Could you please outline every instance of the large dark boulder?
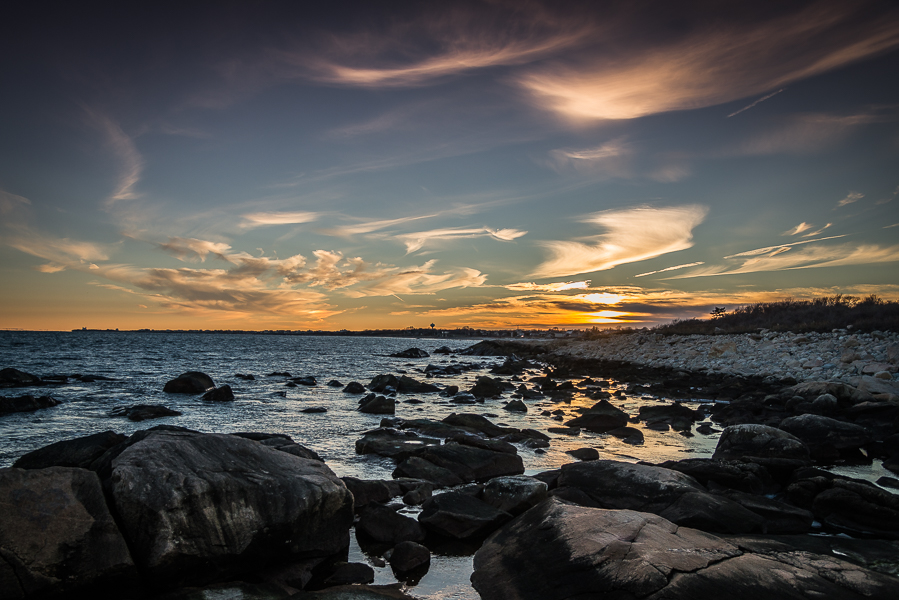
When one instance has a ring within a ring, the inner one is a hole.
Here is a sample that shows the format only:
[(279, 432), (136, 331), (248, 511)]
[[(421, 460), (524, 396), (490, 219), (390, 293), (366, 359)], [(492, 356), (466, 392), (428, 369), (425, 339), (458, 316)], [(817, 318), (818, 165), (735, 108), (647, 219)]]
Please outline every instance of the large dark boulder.
[(354, 499), (354, 506), (357, 513), (364, 507), (371, 503), (385, 503), (402, 493), (402, 489), (398, 481), (386, 480), (365, 480), (353, 477), (342, 477), (341, 479), (353, 495)]
[(486, 483), (480, 495), (481, 500), (500, 510), (507, 512), (513, 515), (518, 515), (535, 506), (547, 498), (548, 487), (546, 483), (535, 478), (523, 475), (515, 476), (496, 477)]
[(89, 468), (92, 463), (110, 448), (125, 441), (127, 437), (109, 430), (87, 436), (57, 442), (22, 455), (12, 466), (23, 469), (41, 469), (53, 466)]
[(43, 385), (44, 383), (40, 377), (14, 368), (5, 368), (0, 371), (0, 387), (21, 387)]
[(475, 384), (468, 392), (478, 398), (484, 398), (497, 397), (502, 395), (504, 391), (515, 388), (510, 384), (508, 384), (498, 379), (491, 378), (487, 376), (479, 376), (476, 380)]
[(762, 495), (747, 493), (729, 489), (721, 494), (763, 518), (760, 528), (762, 533), (771, 534), (798, 534), (810, 532), (814, 519), (812, 512)]
[(0, 598), (46, 597), (77, 593), (88, 586), (121, 592), (123, 586), (135, 585), (136, 572), (127, 545), (107, 507), (100, 481), (95, 473), (79, 468), (49, 467), (37, 470), (10, 468), (0, 469), (0, 506), (2, 510), (0, 521)]
[(164, 387), (163, 391), (167, 393), (196, 394), (201, 394), (212, 388), (216, 387), (213, 381), (207, 374), (200, 372), (187, 372), (180, 375), (176, 378), (167, 382)]
[(49, 396), (43, 396), (37, 397), (30, 395), (15, 397), (0, 397), (0, 415), (18, 412), (30, 412), (59, 405), (61, 402)]
[(404, 541), (396, 545), (389, 553), (388, 560), (394, 572), (401, 575), (417, 569), (423, 569), (430, 565), (430, 552), (427, 547), (412, 541)]
[(235, 398), (232, 388), (226, 384), (209, 390), (201, 397), (205, 401), (224, 402), (233, 401)]
[(427, 460), (415, 456), (412, 456), (402, 461), (392, 473), (393, 477), (404, 477), (420, 479), (429, 482), (438, 487), (450, 487), (464, 483), (462, 478), (449, 469), (438, 466)]
[(430, 356), (427, 352), (416, 347), (413, 347), (402, 351), (390, 354), (390, 357), (399, 358), (426, 358)]
[(387, 457), (403, 460), (418, 451), (425, 445), (440, 445), (440, 440), (420, 436), (411, 431), (400, 431), (390, 428), (380, 428), (365, 433), (355, 444), (355, 450), (357, 454), (376, 454)]
[(425, 539), (425, 532), (419, 522), (412, 518), (398, 513), (394, 508), (378, 504), (371, 504), (359, 511), (359, 520), (356, 525), (356, 531), (361, 533), (378, 542), (395, 544), (404, 541), (412, 541), (419, 542)]
[(442, 420), (443, 423), (453, 426), (467, 428), (484, 434), (489, 437), (499, 437), (517, 430), (498, 426), (485, 417), (476, 414), (466, 413), (457, 414), (453, 413)]
[(371, 392), (380, 393), (389, 387), (396, 389), (400, 380), (394, 375), (390, 374), (383, 374), (374, 377), (367, 387)]
[(130, 420), (136, 422), (169, 416), (181, 416), (182, 412), (160, 405), (156, 405), (138, 404), (138, 405), (115, 407), (109, 413), (111, 417), (126, 417)]
[(568, 493), (565, 488), (575, 488), (589, 498), (591, 506), (613, 509), (627, 509), (658, 514), (680, 525), (725, 533), (746, 533), (760, 530), (763, 519), (740, 505), (724, 497), (712, 495), (692, 477), (679, 472), (659, 467), (608, 460), (563, 464), (554, 494), (578, 502), (578, 495)]
[(662, 600), (694, 600), (702, 598), (727, 598), (731, 600), (798, 600), (810, 597), (846, 600), (893, 598), (899, 588), (899, 579), (859, 567), (837, 558), (798, 551), (747, 552), (723, 539), (688, 527), (679, 527), (658, 516), (626, 510), (605, 510), (571, 505), (551, 499), (502, 527), (486, 540), (474, 558), (473, 585), (482, 597), (494, 600), (554, 600), (598, 598)]
[(780, 429), (764, 425), (754, 424), (743, 424), (726, 427), (719, 438), (713, 458), (723, 460), (739, 460), (749, 457), (805, 460), (809, 460), (809, 451), (807, 446), (800, 440), (793, 435)]
[(512, 454), (450, 442), (440, 446), (427, 446), (416, 452), (415, 456), (449, 470), (465, 482), (485, 481), (494, 477), (523, 474), (524, 470), (522, 459), (516, 454)]
[(371, 414), (395, 414), (396, 408), (396, 402), (394, 398), (374, 394), (370, 394), (361, 400), (357, 409), (359, 412)]
[(657, 465), (663, 468), (672, 469), (691, 476), (703, 485), (711, 489), (730, 489), (757, 494), (762, 494), (777, 491), (777, 487), (765, 467), (754, 463), (743, 463), (702, 458), (693, 458), (676, 461), (666, 461)]
[(438, 392), (441, 388), (435, 385), (418, 381), (408, 376), (402, 375), (398, 380), (396, 390), (401, 393), (425, 393)]
[(819, 460), (834, 459), (840, 457), (840, 450), (856, 449), (871, 442), (872, 438), (871, 434), (865, 427), (831, 418), (814, 414), (806, 414), (787, 418), (781, 422), (779, 428), (793, 435), (800, 440), (807, 446), (812, 457)]
[(505, 347), (500, 343), (490, 340), (484, 340), (458, 352), (458, 354), (468, 356), (508, 356), (514, 353), (512, 350)]
[(872, 536), (884, 539), (899, 539), (899, 496), (865, 482), (859, 482), (841, 478), (834, 478), (828, 487), (815, 496), (811, 508), (816, 518), (830, 529), (856, 536)]
[(589, 412), (580, 416), (565, 422), (565, 426), (579, 428), (598, 433), (605, 433), (609, 431), (621, 428), (627, 425), (627, 417), (621, 417), (613, 415), (593, 413)]
[(157, 430), (144, 433), (113, 459), (106, 487), (137, 564), (151, 580), (166, 586), (231, 577), (260, 566), (300, 558), (329, 556), (348, 546), (354, 500), (344, 484), (321, 462), (297, 457), (258, 442), (232, 435)]
[(458, 539), (476, 538), (486, 535), (512, 518), (510, 514), (495, 508), (468, 494), (457, 492), (447, 492), (433, 497), (424, 503), (422, 511), (419, 516), (419, 520), (428, 530), (443, 536)]
[(356, 394), (360, 394), (366, 391), (365, 387), (359, 382), (352, 381), (345, 386), (342, 391), (346, 393)]

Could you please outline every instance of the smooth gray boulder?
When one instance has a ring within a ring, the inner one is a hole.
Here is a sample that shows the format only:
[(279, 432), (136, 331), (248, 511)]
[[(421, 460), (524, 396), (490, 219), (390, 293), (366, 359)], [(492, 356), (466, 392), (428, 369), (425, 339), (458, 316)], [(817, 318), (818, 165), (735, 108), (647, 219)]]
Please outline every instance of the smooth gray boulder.
[(80, 589), (88, 586), (120, 589), (136, 583), (137, 573), (125, 541), (107, 507), (100, 481), (95, 473), (81, 468), (49, 467), (43, 469), (29, 470), (6, 468), (0, 470), (0, 598), (42, 597), (76, 593)]
[(625, 600), (694, 600), (704, 598), (726, 598), (730, 600), (798, 600), (817, 597), (832, 600), (893, 599), (899, 589), (899, 579), (831, 557), (798, 551), (747, 552), (721, 538), (690, 528), (677, 526), (659, 516), (627, 510), (609, 510), (581, 507), (550, 499), (491, 534), (475, 555), (472, 582), (481, 597), (493, 600), (565, 600), (575, 598), (609, 598)]
[(743, 424), (726, 427), (721, 434), (712, 458), (723, 460), (740, 460), (748, 457), (805, 460), (809, 460), (809, 451), (807, 446), (800, 440), (793, 435), (780, 429), (760, 424)]
[(322, 462), (301, 458), (258, 442), (233, 435), (158, 430), (146, 432), (111, 461), (111, 468), (106, 486), (137, 564), (150, 579), (173, 585), (232, 576), (259, 566), (299, 558), (330, 556), (347, 546), (353, 517), (353, 499), (348, 489)]

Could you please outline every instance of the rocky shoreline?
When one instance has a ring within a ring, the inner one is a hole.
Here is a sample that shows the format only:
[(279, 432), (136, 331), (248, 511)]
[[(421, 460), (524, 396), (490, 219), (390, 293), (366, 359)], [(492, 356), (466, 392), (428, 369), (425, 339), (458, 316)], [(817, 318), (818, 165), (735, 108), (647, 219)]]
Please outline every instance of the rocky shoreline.
[[(360, 397), (358, 411), (384, 414), (379, 426), (355, 441), (356, 453), (383, 456), (395, 465), (392, 479), (337, 478), (315, 451), (280, 433), (217, 434), (164, 425), (125, 436), (110, 432), (59, 442), (20, 457), (12, 468), (0, 469), (0, 507), (15, 518), (0, 520), (0, 600), (112, 593), (121, 598), (201, 598), (210, 593), (239, 598), (414, 598), (414, 582), (428, 570), (432, 552), (461, 543), (475, 555), (472, 583), (483, 598), (513, 600), (596, 596), (674, 600), (726, 594), (735, 598), (895, 598), (899, 592), (899, 496), (885, 488), (899, 486), (899, 479), (885, 478), (877, 483), (836, 475), (824, 466), (878, 462), (899, 474), (899, 390), (895, 335), (832, 333), (799, 341), (788, 334), (671, 339), (640, 332), (593, 341), (540, 345), (485, 341), (457, 355), (506, 357), (468, 390), (437, 383), (453, 366), (423, 369), (432, 384), (390, 374), (348, 384), (342, 393)], [(714, 456), (652, 463), (603, 459), (593, 447), (569, 453), (578, 460), (526, 476), (521, 452), (542, 452), (555, 438), (582, 430), (640, 445), (645, 429), (690, 436), (721, 427)], [(457, 404), (459, 412), (440, 419), (394, 417), (397, 403), (413, 391), (432, 402)], [(545, 431), (505, 425), (480, 408), (533, 411), (540, 406), (559, 423)], [(233, 401), (203, 373), (187, 372), (167, 384), (215, 402)], [(372, 566), (348, 560), (349, 536), (354, 535), (373, 564), (389, 565), (403, 586), (372, 586)], [(21, 387), (39, 384), (40, 378), (5, 369), (7, 383)], [(625, 395), (650, 399), (635, 412), (621, 409)], [(593, 403), (572, 411), (574, 397)], [(600, 377), (629, 381), (626, 390)]]

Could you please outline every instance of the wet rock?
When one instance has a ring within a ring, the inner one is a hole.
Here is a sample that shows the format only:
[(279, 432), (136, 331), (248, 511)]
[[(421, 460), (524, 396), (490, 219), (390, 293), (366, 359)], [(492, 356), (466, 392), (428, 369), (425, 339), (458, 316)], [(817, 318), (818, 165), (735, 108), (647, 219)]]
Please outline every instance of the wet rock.
[(819, 460), (838, 458), (841, 450), (856, 449), (872, 441), (870, 432), (861, 426), (827, 417), (813, 414), (806, 414), (788, 418), (781, 422), (780, 428), (802, 441), (808, 448), (812, 457)]
[(689, 527), (706, 531), (725, 533), (744, 533), (762, 530), (765, 519), (761, 516), (724, 496), (719, 496), (703, 492), (687, 492), (663, 510), (658, 511), (658, 515), (680, 526)]
[(374, 377), (367, 387), (371, 392), (378, 393), (384, 392), (388, 387), (395, 389), (397, 388), (399, 381), (393, 374), (383, 374)]
[(442, 346), (440, 347), (439, 347), (432, 352), (435, 354), (442, 354), (446, 355), (454, 353), (452, 349), (447, 346)]
[(692, 426), (692, 422), (703, 419), (703, 415), (678, 402), (675, 402), (669, 405), (645, 405), (640, 407), (638, 416), (639, 420), (649, 423), (668, 423), (673, 429), (680, 430), (689, 430)]
[(713, 458), (723, 460), (737, 460), (745, 457), (778, 458), (809, 460), (809, 451), (807, 446), (800, 440), (788, 432), (769, 426), (753, 424), (726, 426), (719, 439)]
[(567, 451), (565, 452), (578, 460), (585, 461), (599, 460), (599, 452), (594, 448), (586, 447)]
[(33, 451), (23, 455), (14, 463), (13, 467), (24, 469), (41, 469), (53, 466), (89, 468), (92, 463), (110, 448), (125, 441), (128, 437), (111, 431), (104, 432), (57, 442)]
[(362, 438), (356, 441), (355, 450), (357, 454), (367, 454), (371, 453), (402, 460), (412, 455), (426, 445), (439, 445), (441, 440), (420, 436), (411, 431), (398, 431), (392, 428), (380, 428), (365, 433)]
[(479, 376), (476, 380), (476, 382), (469, 392), (476, 397), (485, 398), (499, 397), (508, 389), (514, 389), (514, 386), (507, 384), (500, 380), (486, 376)]
[(270, 377), (287, 377), (288, 379), (292, 375), (288, 372), (272, 372), (268, 374), (265, 376)]
[(763, 466), (753, 463), (745, 463), (703, 458), (694, 458), (677, 461), (666, 461), (658, 464), (659, 467), (675, 470), (690, 476), (711, 490), (731, 489), (756, 494), (763, 494), (777, 491), (777, 486), (768, 472)]
[(354, 499), (354, 505), (357, 512), (362, 508), (372, 503), (385, 503), (400, 494), (402, 489), (398, 482), (391, 480), (365, 480), (353, 477), (342, 477), (341, 479), (353, 495)]
[(404, 375), (399, 378), (396, 386), (396, 390), (401, 393), (425, 393), (438, 392), (441, 388), (435, 385), (418, 381), (410, 377)]
[(455, 473), (447, 468), (441, 467), (427, 460), (415, 456), (411, 456), (401, 462), (393, 472), (393, 477), (406, 477), (419, 479), (427, 481), (438, 487), (449, 487), (458, 485), (463, 483), (463, 479)]
[(202, 397), (203, 401), (224, 402), (233, 401), (235, 397), (234, 396), (233, 391), (229, 385), (226, 384), (209, 390)]
[(840, 401), (850, 404), (872, 400), (871, 394), (860, 390), (845, 383), (826, 381), (809, 381), (791, 387), (784, 390), (784, 394), (791, 396), (802, 396), (810, 399), (819, 397), (824, 394), (832, 395)]
[(860, 482), (839, 478), (835, 478), (827, 489), (815, 495), (811, 508), (816, 518), (828, 528), (855, 536), (864, 535), (888, 539), (899, 539), (899, 495), (888, 492), (866, 482)]
[(390, 552), (388, 559), (393, 571), (398, 574), (402, 574), (406, 573), (429, 566), (430, 562), (430, 551), (424, 546), (413, 541), (404, 541), (396, 545)]
[(403, 593), (401, 583), (386, 585), (355, 585), (333, 586), (321, 591), (305, 592), (302, 598), (310, 600), (417, 600), (413, 596)]
[(17, 397), (0, 397), (0, 415), (18, 412), (30, 412), (59, 405), (61, 402), (49, 396), (35, 397), (31, 395), (26, 395)]
[(43, 385), (44, 382), (38, 376), (13, 368), (5, 368), (0, 371), (0, 387), (22, 387)]
[[(455, 394), (451, 399), (450, 402), (456, 404), (477, 404), (479, 401), (475, 396), (469, 393), (465, 392)], [(484, 402), (481, 398), (480, 402)]]
[(535, 506), (547, 498), (548, 487), (546, 483), (533, 477), (520, 475), (494, 478), (485, 483), (480, 495), (481, 500), (499, 510), (507, 512), (513, 515), (518, 515)]
[(353, 515), (352, 496), (341, 481), (321, 462), (299, 458), (257, 442), (233, 435), (157, 430), (131, 436), (127, 447), (111, 460), (111, 470), (106, 485), (136, 563), (150, 579), (169, 586), (235, 575), (261, 566), (301, 557), (329, 556), (348, 546)]
[(378, 542), (395, 544), (404, 541), (412, 541), (419, 542), (425, 539), (425, 532), (419, 522), (412, 518), (400, 514), (393, 508), (377, 504), (370, 504), (359, 511), (359, 520), (356, 525), (356, 530)]
[(427, 446), (416, 452), (415, 456), (450, 471), (464, 482), (485, 481), (494, 477), (509, 475), (517, 475), (524, 472), (523, 462), (520, 456), (451, 442), (441, 446)]
[(805, 510), (783, 502), (760, 495), (747, 493), (734, 490), (728, 490), (720, 493), (724, 496), (763, 518), (760, 527), (761, 532), (767, 534), (798, 534), (811, 532), (814, 516), (811, 511)]
[(310, 407), (302, 409), (300, 412), (307, 414), (317, 414), (329, 412), (326, 407), (317, 406), (315, 407)]
[(443, 423), (454, 426), (466, 428), (482, 433), (489, 437), (499, 437), (515, 430), (499, 426), (495, 424), (485, 417), (480, 415), (469, 413), (453, 413), (442, 420)]
[(140, 404), (127, 407), (115, 407), (109, 413), (111, 417), (118, 417), (123, 416), (132, 421), (140, 421), (170, 416), (181, 416), (181, 412), (171, 409), (162, 405), (153, 405)]
[(428, 530), (443, 536), (458, 539), (474, 538), (486, 535), (513, 517), (509, 513), (499, 510), (468, 494), (457, 492), (447, 492), (432, 497), (424, 505), (418, 519)]
[(774, 600), (790, 600), (802, 597), (851, 598), (888, 598), (895, 594), (897, 579), (831, 557), (796, 551), (747, 552), (721, 538), (694, 529), (678, 527), (663, 518), (627, 510), (612, 511), (570, 505), (551, 499), (505, 526), (487, 539), (475, 556), (472, 583), (482, 597), (498, 600), (560, 600), (566, 598), (645, 598), (649, 600), (679, 600), (722, 597), (745, 600), (762, 597)]
[(430, 356), (427, 352), (416, 347), (412, 347), (403, 351), (395, 353), (390, 354), (391, 357), (398, 358), (426, 358)]
[(342, 391), (346, 393), (356, 394), (360, 394), (365, 393), (366, 389), (363, 385), (357, 382), (353, 381), (348, 384), (344, 387)]
[(329, 387), (343, 387), (343, 385), (340, 381), (336, 380), (330, 380), (327, 385)]
[(180, 375), (176, 378), (167, 382), (164, 387), (163, 391), (167, 393), (194, 394), (201, 394), (212, 388), (216, 387), (213, 381), (207, 374), (200, 372), (187, 372)]
[(317, 386), (317, 379), (313, 376), (306, 376), (300, 377), (292, 378), (292, 381), (297, 384), (307, 386)]
[(127, 546), (107, 507), (100, 481), (95, 473), (79, 468), (50, 467), (36, 470), (10, 468), (0, 469), (0, 503), (4, 515), (0, 522), (0, 596), (6, 598), (46, 597), (77, 593), (88, 586), (99, 586), (108, 591), (134, 585), (137, 574)]
[(633, 427), (623, 427), (609, 430), (606, 433), (620, 439), (626, 443), (637, 445), (643, 444), (645, 440), (644, 435), (640, 430)]
[(396, 406), (396, 402), (394, 398), (390, 398), (380, 395), (370, 394), (362, 399), (357, 410), (360, 412), (371, 414), (395, 414)]
[(526, 413), (528, 410), (526, 405), (520, 400), (514, 399), (505, 404), (502, 408), (509, 411)]
[(234, 377), (242, 380), (253, 381), (255, 380), (255, 376), (251, 374), (243, 374), (237, 373)]
[(444, 388), (440, 393), (441, 396), (448, 397), (452, 397), (459, 392), (459, 387), (455, 385), (449, 385)]
[(512, 354), (513, 352), (497, 342), (489, 340), (484, 340), (468, 348), (459, 351), (458, 354), (468, 356), (507, 356)]
[(618, 416), (598, 413), (587, 413), (565, 422), (565, 426), (574, 427), (597, 433), (603, 433), (626, 426), (628, 421)]
[(447, 436), (446, 441), (450, 441), (496, 452), (502, 452), (510, 454), (517, 454), (517, 448), (512, 444), (500, 439), (486, 439), (474, 434), (457, 432)]

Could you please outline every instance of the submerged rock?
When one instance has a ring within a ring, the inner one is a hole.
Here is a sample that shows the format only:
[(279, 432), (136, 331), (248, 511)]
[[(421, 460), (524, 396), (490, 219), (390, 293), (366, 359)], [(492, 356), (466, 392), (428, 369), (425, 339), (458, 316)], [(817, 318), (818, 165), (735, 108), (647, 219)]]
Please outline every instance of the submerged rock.
[(235, 399), (233, 391), (229, 385), (226, 384), (209, 390), (203, 395), (202, 399), (206, 401), (223, 402), (232, 401)]
[(5, 368), (0, 371), (0, 387), (19, 387), (43, 385), (44, 383), (40, 377), (14, 368)]
[(110, 416), (115, 417), (125, 416), (132, 421), (140, 421), (171, 416), (179, 416), (183, 414), (176, 410), (171, 409), (162, 405), (155, 405), (139, 404), (126, 407), (115, 407), (110, 412)]
[(18, 412), (30, 412), (59, 405), (61, 402), (49, 396), (35, 397), (31, 395), (26, 395), (17, 397), (0, 397), (0, 415)]

